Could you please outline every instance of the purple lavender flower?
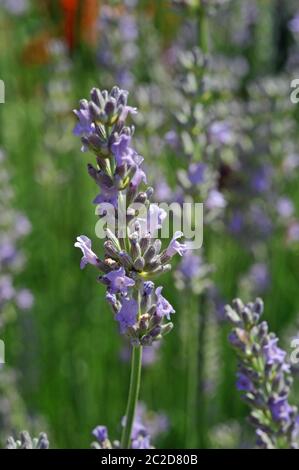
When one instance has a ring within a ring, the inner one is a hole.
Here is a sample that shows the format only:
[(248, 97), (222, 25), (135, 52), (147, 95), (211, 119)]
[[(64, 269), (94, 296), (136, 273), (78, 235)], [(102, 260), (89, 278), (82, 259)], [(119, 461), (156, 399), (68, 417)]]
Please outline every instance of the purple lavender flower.
[(209, 193), (207, 199), (205, 203), (206, 206), (209, 210), (222, 209), (226, 207), (226, 202), (224, 197), (221, 192), (220, 192), (216, 189), (212, 189)]
[(271, 337), (264, 346), (263, 349), (263, 353), (266, 364), (271, 365), (279, 364), (283, 364), (285, 360), (286, 356), (286, 352), (277, 346), (278, 341), (278, 337)]
[(290, 366), (286, 359), (286, 352), (277, 347), (278, 338), (272, 333), (268, 333), (268, 326), (266, 322), (260, 322), (260, 318), (263, 312), (263, 302), (259, 299), (244, 305), (240, 299), (236, 299), (231, 307), (226, 305), (226, 312), (227, 318), (234, 327), (230, 337), (231, 344), (235, 347), (239, 361), (239, 368), (237, 384), (238, 389), (245, 392), (244, 398), (252, 409), (250, 417), (252, 424), (256, 427), (257, 445), (263, 448), (296, 448), (296, 441), (298, 429), (298, 415), (297, 408), (290, 405), (288, 399), (291, 381), (290, 372)]
[(0, 304), (5, 301), (7, 301), (12, 300), (15, 294), (15, 290), (13, 286), (11, 277), (7, 275), (3, 275), (5, 276), (0, 277)]
[(237, 375), (237, 379), (236, 386), (238, 390), (243, 391), (249, 392), (253, 390), (253, 386), (252, 382), (249, 377), (245, 374), (241, 372), (238, 372)]
[(98, 425), (92, 432), (92, 433), (97, 440), (101, 443), (108, 439), (108, 432), (107, 427), (102, 425)]
[(252, 189), (257, 192), (262, 193), (266, 192), (270, 189), (272, 172), (272, 168), (268, 166), (264, 165), (255, 172), (252, 178), (251, 185)]
[(16, 217), (15, 226), (15, 231), (18, 238), (21, 237), (23, 237), (27, 235), (31, 232), (32, 227), (30, 222), (27, 217), (23, 214), (18, 213)]
[(256, 263), (254, 264), (253, 264), (249, 272), (249, 279), (255, 288), (256, 292), (260, 293), (265, 291), (269, 287), (270, 281), (269, 273), (267, 265), (264, 263)]
[(131, 140), (131, 136), (124, 134), (123, 134), (112, 144), (111, 148), (116, 160), (117, 164), (119, 167), (125, 164), (132, 166), (136, 163), (135, 162), (134, 158), (136, 154), (136, 152), (131, 148), (129, 146)]
[(278, 199), (277, 204), (277, 211), (280, 216), (285, 219), (287, 219), (291, 217), (293, 215), (294, 211), (294, 205), (292, 201), (288, 198), (286, 197), (282, 197)]
[(168, 145), (175, 150), (178, 149), (180, 142), (180, 140), (178, 134), (173, 130), (169, 131), (165, 134), (165, 140)]
[(171, 200), (172, 194), (171, 188), (169, 186), (165, 180), (161, 179), (159, 179), (156, 184), (155, 187), (155, 196), (157, 201), (163, 201), (165, 202)]
[(150, 204), (149, 209), (148, 208), (146, 219), (142, 218), (137, 219), (141, 226), (141, 230), (143, 234), (149, 233), (153, 236), (155, 236), (158, 230), (162, 228), (162, 225), (167, 215), (166, 211), (162, 208), (161, 208), (156, 204)]
[(185, 278), (191, 280), (200, 276), (201, 272), (202, 265), (202, 261), (200, 257), (194, 254), (190, 251), (187, 251), (184, 255), (181, 262), (179, 266), (179, 270), (183, 276)]
[(204, 183), (206, 170), (206, 165), (202, 163), (193, 163), (189, 166), (188, 175), (189, 181), (190, 181), (192, 185), (196, 185)]
[(138, 31), (135, 19), (132, 15), (126, 15), (121, 18), (119, 26), (121, 35), (124, 41), (134, 41), (138, 36)]
[[(96, 166), (88, 163), (88, 172), (101, 191), (94, 201), (100, 206), (97, 212), (100, 217), (106, 216), (106, 204), (114, 204), (116, 219), (120, 220), (119, 199), (125, 196), (129, 203), (124, 227), (116, 229), (114, 234), (109, 229), (104, 244), (104, 259), (100, 260), (91, 248), (91, 241), (85, 236), (78, 237), (75, 246), (82, 250), (81, 269), (89, 263), (96, 266), (104, 274), (97, 279), (107, 286), (107, 299), (119, 324), (121, 333), (128, 334), (134, 346), (149, 346), (171, 330), (172, 323), (164, 324), (173, 310), (161, 293), (161, 288), (156, 289), (157, 305), (155, 301), (154, 286), (151, 279), (171, 269), (169, 261), (174, 254), (185, 252), (185, 245), (178, 242), (181, 233), (175, 235), (167, 250), (161, 252), (162, 242), (155, 239), (167, 214), (165, 210), (150, 202), (154, 190), (146, 186), (146, 175), (142, 168), (143, 159), (132, 147), (133, 128), (124, 125), (128, 115), (136, 113), (136, 108), (127, 105), (128, 92), (114, 86), (110, 92), (93, 88), (90, 93), (90, 100), (81, 100), (79, 110), (74, 110), (79, 122), (75, 128), (75, 134), (81, 135), (84, 146), (95, 154)], [(136, 209), (137, 204), (142, 204), (148, 211), (143, 214), (142, 210)], [(151, 318), (154, 314), (156, 323), (154, 329)], [(136, 299), (141, 302), (139, 306)]]
[(19, 16), (20, 15), (24, 14), (28, 8), (29, 4), (28, 5), (28, 0), (2, 0), (2, 3), (5, 9), (11, 14)]
[(107, 283), (109, 291), (112, 294), (120, 293), (125, 294), (127, 294), (129, 288), (135, 285), (135, 281), (127, 276), (123, 267), (121, 267), (117, 270), (115, 270), (111, 271), (102, 278)]
[(141, 422), (137, 415), (135, 418), (132, 431), (131, 438), (131, 445), (133, 449), (149, 449), (151, 448), (150, 441), (150, 437), (145, 427)]
[(179, 231), (176, 231), (166, 251), (167, 256), (172, 257), (178, 253), (181, 257), (187, 250), (187, 246), (183, 243), (178, 242), (179, 238), (183, 237), (183, 233)]
[(81, 100), (79, 110), (75, 110), (73, 111), (79, 121), (76, 125), (73, 131), (75, 136), (87, 136), (92, 133), (94, 132), (95, 128), (94, 124), (92, 122), (92, 118), (91, 118), (87, 100)]
[(175, 311), (169, 302), (162, 296), (161, 292), (163, 288), (163, 287), (159, 286), (155, 291), (156, 297), (157, 297), (156, 308), (156, 313), (160, 318), (166, 317), (169, 321), (170, 319), (170, 314), (176, 313), (175, 312)]
[(143, 285), (143, 295), (150, 296), (153, 292), (155, 287), (153, 282), (151, 281), (145, 281)]
[(299, 34), (299, 13), (297, 13), (294, 18), (290, 21), (289, 20), (288, 26), (290, 30), (293, 34)]
[(244, 226), (244, 214), (243, 214), (239, 211), (234, 211), (232, 215), (232, 217), (229, 224), (229, 228), (232, 233), (236, 235), (237, 234), (241, 233), (242, 230)]
[(116, 208), (117, 207), (118, 199), (119, 192), (117, 187), (112, 186), (108, 186), (103, 183), (102, 185), (101, 183), (101, 193), (97, 195), (93, 202), (95, 204), (109, 203), (115, 207)]
[(84, 235), (80, 235), (82, 236), (77, 237), (77, 242), (73, 245), (76, 247), (80, 248), (83, 254), (83, 256), (80, 263), (80, 268), (83, 269), (87, 264), (91, 264), (96, 266), (98, 263), (98, 258), (95, 253), (91, 250), (91, 240), (87, 237)]
[(214, 121), (216, 122), (212, 123), (208, 131), (208, 133), (210, 140), (214, 143), (221, 145), (228, 145), (232, 143), (233, 139), (233, 135), (231, 127), (229, 123), (224, 121)]
[(15, 258), (17, 254), (16, 246), (15, 245), (12, 241), (8, 240), (4, 240), (2, 243), (0, 239), (0, 262), (3, 264), (7, 264), (12, 263)]
[(124, 334), (126, 333), (128, 328), (132, 327), (136, 322), (137, 321), (138, 305), (135, 299), (124, 298), (121, 302), (121, 307), (118, 313), (116, 314), (115, 319), (119, 322), (120, 330), (121, 333)]
[(16, 303), (18, 307), (22, 310), (26, 310), (31, 309), (34, 303), (34, 297), (31, 292), (27, 289), (21, 289), (18, 293), (17, 291), (16, 299)]
[(293, 408), (289, 405), (288, 401), (288, 397), (289, 396), (285, 395), (283, 396), (271, 397), (269, 401), (269, 407), (271, 411), (274, 421), (280, 422), (284, 422), (288, 424), (291, 424), (292, 418), (294, 412)]

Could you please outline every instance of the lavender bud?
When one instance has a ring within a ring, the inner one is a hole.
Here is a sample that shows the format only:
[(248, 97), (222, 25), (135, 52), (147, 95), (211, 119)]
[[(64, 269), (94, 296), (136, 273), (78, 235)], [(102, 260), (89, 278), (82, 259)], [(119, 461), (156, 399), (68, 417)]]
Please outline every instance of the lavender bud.
[(172, 331), (173, 327), (174, 326), (172, 322), (170, 322), (164, 325), (162, 325), (161, 330), (161, 334), (162, 336), (166, 336), (168, 334)]
[(134, 269), (137, 269), (135, 270), (140, 272), (143, 271), (145, 264), (144, 258), (140, 257), (138, 258), (134, 261)]
[(156, 255), (156, 251), (154, 246), (152, 245), (148, 247), (144, 254), (144, 259), (146, 264), (152, 261), (152, 260)]

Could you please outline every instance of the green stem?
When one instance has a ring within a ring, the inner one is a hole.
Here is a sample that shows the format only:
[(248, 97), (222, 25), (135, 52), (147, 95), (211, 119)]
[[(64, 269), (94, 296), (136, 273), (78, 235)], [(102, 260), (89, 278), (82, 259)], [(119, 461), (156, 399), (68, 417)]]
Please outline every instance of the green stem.
[(131, 371), (129, 393), (126, 412), (126, 418), (125, 425), (123, 429), (121, 441), (121, 449), (129, 449), (130, 447), (131, 435), (135, 414), (136, 407), (138, 399), (140, 386), (141, 377), (142, 357), (142, 346), (135, 347), (133, 346), (132, 354), (131, 367)]
[(208, 51), (209, 38), (208, 25), (208, 21), (206, 13), (204, 7), (200, 2), (197, 13), (198, 17), (198, 44), (201, 50), (206, 54)]
[(198, 379), (197, 375), (199, 366), (198, 365), (198, 357), (199, 359), (198, 351), (199, 321), (199, 316), (194, 295), (190, 291), (189, 297), (187, 317), (188, 325), (187, 350), (186, 365), (187, 363), (186, 378), (187, 391), (186, 402), (186, 427), (185, 431), (186, 441), (186, 445), (190, 448), (196, 448), (197, 444), (197, 415), (199, 411), (197, 406), (198, 384)]

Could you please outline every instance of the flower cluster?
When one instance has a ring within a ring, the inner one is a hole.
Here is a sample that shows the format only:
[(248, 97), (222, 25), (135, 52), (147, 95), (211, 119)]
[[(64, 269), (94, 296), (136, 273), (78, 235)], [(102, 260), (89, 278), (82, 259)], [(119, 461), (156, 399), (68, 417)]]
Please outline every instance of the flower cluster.
[(21, 431), (19, 439), (15, 440), (11, 435), (7, 440), (6, 445), (6, 449), (49, 449), (49, 443), (47, 435), (41, 432), (38, 438), (32, 438), (27, 431)]
[[(168, 420), (165, 414), (159, 413), (149, 412), (143, 403), (138, 403), (136, 414), (133, 425), (131, 435), (131, 449), (148, 449), (153, 448), (151, 440), (168, 430), (169, 426)], [(92, 447), (96, 449), (106, 449), (119, 448), (120, 444), (119, 441), (112, 441), (109, 439), (107, 427), (99, 424), (92, 432), (97, 441), (92, 443)], [(122, 427), (125, 423), (125, 417), (122, 421)]]
[(92, 251), (91, 242), (85, 235), (78, 237), (75, 246), (82, 250), (81, 269), (88, 263), (96, 266), (102, 273), (98, 280), (107, 287), (106, 298), (114, 311), (115, 319), (119, 322), (120, 332), (129, 336), (134, 345), (151, 345), (154, 340), (158, 340), (173, 328), (169, 317), (175, 311), (162, 294), (162, 286), (155, 287), (153, 280), (159, 275), (171, 269), (170, 260), (177, 253), (181, 255), (187, 250), (186, 245), (178, 240), (184, 235), (180, 232), (176, 232), (167, 248), (162, 250), (162, 241), (155, 237), (166, 216), (166, 212), (157, 205), (149, 203), (153, 193), (152, 188), (146, 186), (146, 176), (141, 166), (143, 158), (130, 146), (134, 129), (125, 125), (128, 114), (138, 112), (127, 104), (128, 92), (114, 86), (110, 93), (92, 88), (90, 101), (81, 100), (79, 109), (74, 111), (79, 121), (73, 132), (81, 137), (83, 145), (82, 151), (91, 150), (95, 153), (97, 165), (88, 164), (88, 172), (101, 190), (93, 202), (98, 205), (97, 210), (101, 221), (113, 207), (113, 217), (118, 222), (124, 220), (123, 226), (118, 223), (113, 232), (105, 218), (104, 259), (102, 260)]
[(297, 408), (289, 404), (288, 397), (292, 380), (290, 372), (290, 366), (286, 358), (286, 352), (278, 347), (278, 339), (275, 334), (269, 332), (268, 325), (265, 321), (260, 321), (263, 310), (263, 301), (258, 299), (253, 303), (243, 304), (241, 300), (236, 299), (231, 306), (226, 306), (226, 315), (229, 321), (233, 324), (234, 328), (229, 337), (229, 341), (236, 349), (239, 361), (237, 377), (237, 388), (244, 393), (244, 398), (251, 408), (250, 420), (256, 429), (257, 443), (259, 447), (271, 449), (276, 448), (297, 448), (297, 436), (299, 429), (299, 424)]

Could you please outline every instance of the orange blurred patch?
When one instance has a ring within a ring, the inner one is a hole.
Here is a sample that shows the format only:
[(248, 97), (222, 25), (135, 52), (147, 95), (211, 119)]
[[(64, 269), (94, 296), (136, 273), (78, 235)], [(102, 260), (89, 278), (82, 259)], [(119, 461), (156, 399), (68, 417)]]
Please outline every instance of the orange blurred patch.
[(97, 41), (97, 23), (99, 11), (99, 0), (84, 0), (84, 6), (82, 10), (82, 17), (80, 26), (81, 32), (81, 37), (84, 42), (90, 45), (95, 45)]
[(48, 46), (51, 36), (48, 32), (37, 35), (25, 47), (22, 53), (22, 61), (27, 65), (42, 65), (48, 63), (50, 58)]

